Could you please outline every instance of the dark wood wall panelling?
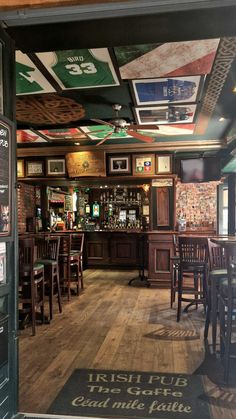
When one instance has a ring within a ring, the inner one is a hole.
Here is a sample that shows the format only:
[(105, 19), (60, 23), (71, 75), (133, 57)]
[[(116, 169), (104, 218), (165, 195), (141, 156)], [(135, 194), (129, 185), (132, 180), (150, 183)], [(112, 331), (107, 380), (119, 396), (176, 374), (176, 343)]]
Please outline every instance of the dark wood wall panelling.
[(19, 234), (22, 234), (26, 232), (30, 226), (30, 223), (35, 223), (36, 207), (35, 186), (24, 183), (19, 183), (17, 191), (18, 217), (18, 230)]

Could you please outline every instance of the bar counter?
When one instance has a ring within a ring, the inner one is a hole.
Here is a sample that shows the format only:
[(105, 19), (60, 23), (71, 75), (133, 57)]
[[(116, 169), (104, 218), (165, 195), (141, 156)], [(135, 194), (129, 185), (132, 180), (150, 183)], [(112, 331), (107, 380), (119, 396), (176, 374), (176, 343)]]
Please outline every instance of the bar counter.
[[(201, 236), (211, 237), (215, 236), (213, 231), (205, 232), (194, 230), (181, 233), (173, 230), (162, 230), (146, 231), (130, 229), (123, 230), (118, 229), (114, 230), (96, 230), (92, 231), (84, 230), (65, 230), (52, 232), (52, 234), (62, 234), (85, 233), (84, 250), (84, 266), (87, 268), (125, 268), (130, 269), (139, 268), (144, 266), (148, 271), (148, 280), (151, 285), (163, 288), (169, 288), (171, 283), (172, 268), (171, 263), (171, 258), (174, 254), (173, 243), (173, 234)], [(37, 234), (50, 234), (50, 232), (40, 232)], [(33, 233), (25, 233), (28, 235)]]

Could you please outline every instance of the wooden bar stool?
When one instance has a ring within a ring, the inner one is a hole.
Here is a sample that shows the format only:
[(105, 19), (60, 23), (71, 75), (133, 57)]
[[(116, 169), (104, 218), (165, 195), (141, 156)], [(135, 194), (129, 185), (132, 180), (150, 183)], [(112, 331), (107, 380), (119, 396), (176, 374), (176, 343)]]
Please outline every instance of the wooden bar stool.
[(208, 296), (209, 294), (206, 320), (205, 324), (204, 337), (207, 340), (210, 322), (212, 327), (212, 344), (213, 352), (216, 353), (216, 346), (217, 324), (218, 305), (218, 301), (219, 287), (221, 282), (227, 279), (227, 274), (225, 252), (224, 248), (220, 245), (212, 242), (211, 239), (208, 239), (209, 264), (208, 287)]
[(84, 289), (83, 276), (83, 256), (84, 238), (84, 233), (75, 233), (71, 234), (71, 251), (79, 254), (79, 272), (81, 287), (81, 289)]
[[(224, 379), (227, 384), (229, 377), (230, 358), (233, 354), (234, 358), (236, 356), (235, 349), (235, 343), (233, 346), (233, 338), (232, 340), (233, 330), (235, 334), (236, 318), (236, 243), (228, 243), (225, 247), (226, 252), (226, 256), (227, 278), (220, 281), (219, 288), (219, 307), (220, 329), (220, 348), (221, 358), (223, 362), (224, 368)], [(234, 353), (232, 352), (234, 347)], [(235, 342), (235, 336), (234, 341)]]
[[(206, 308), (208, 295), (207, 292), (207, 279), (208, 257), (207, 239), (200, 237), (183, 237), (179, 236), (179, 248), (180, 260), (178, 282), (178, 298), (177, 321), (181, 320), (180, 319), (182, 306), (182, 302), (190, 302), (184, 309), (185, 313), (191, 305), (195, 304), (197, 309), (199, 303), (203, 303)], [(186, 274), (188, 276), (187, 280), (192, 282), (191, 286), (184, 285), (184, 278)], [(183, 295), (191, 295), (194, 297), (183, 297)], [(190, 277), (189, 274), (193, 274)]]
[[(35, 335), (36, 333), (36, 319), (37, 309), (39, 308), (41, 312), (41, 320), (44, 324), (44, 267), (42, 263), (35, 262), (35, 242), (34, 238), (25, 238), (19, 240), (19, 302), (22, 307), (19, 313), (25, 316), (29, 315), (32, 325), (32, 334)], [(22, 323), (25, 324), (25, 321)]]
[(45, 293), (49, 295), (49, 305), (50, 319), (54, 318), (53, 317), (53, 296), (57, 294), (58, 305), (60, 314), (62, 312), (61, 293), (60, 289), (59, 270), (59, 257), (60, 237), (47, 235), (47, 236), (36, 239), (37, 246), (38, 252), (37, 251), (38, 261), (44, 265), (45, 279)]
[[(79, 295), (79, 290), (80, 270), (79, 265), (80, 267), (80, 253), (76, 250), (72, 250), (71, 243), (72, 245), (72, 238), (70, 233), (66, 235), (60, 235), (59, 263), (61, 270), (61, 274), (60, 279), (63, 284), (63, 288), (65, 283), (67, 284), (68, 300), (70, 300), (71, 292), (71, 283), (76, 282), (77, 295)], [(75, 276), (73, 278), (73, 272)]]

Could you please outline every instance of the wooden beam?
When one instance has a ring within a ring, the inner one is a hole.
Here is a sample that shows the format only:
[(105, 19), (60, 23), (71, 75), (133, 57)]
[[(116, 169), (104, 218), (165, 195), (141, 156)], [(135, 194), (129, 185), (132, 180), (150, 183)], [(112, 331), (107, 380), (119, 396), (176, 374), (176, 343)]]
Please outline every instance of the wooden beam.
[(19, 8), (43, 8), (73, 6), (88, 5), (92, 5), (108, 3), (129, 2), (129, 0), (11, 0), (7, 1), (3, 0), (0, 0), (0, 4), (1, 10), (13, 10)]

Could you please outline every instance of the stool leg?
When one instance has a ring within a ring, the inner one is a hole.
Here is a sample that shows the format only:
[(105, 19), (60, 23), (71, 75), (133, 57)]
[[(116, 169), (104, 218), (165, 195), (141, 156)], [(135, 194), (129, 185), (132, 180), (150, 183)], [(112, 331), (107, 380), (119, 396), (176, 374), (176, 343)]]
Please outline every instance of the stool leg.
[(50, 272), (49, 277), (49, 306), (50, 320), (54, 319), (53, 318), (53, 284), (54, 286), (53, 279), (53, 268), (52, 266), (48, 268), (49, 272)]
[(218, 293), (216, 281), (214, 280), (211, 285), (212, 292), (211, 295), (211, 302), (212, 312), (211, 316), (212, 322), (212, 343), (213, 351), (215, 354), (216, 350), (216, 344), (217, 326), (217, 319), (218, 301)]
[(211, 297), (211, 287), (210, 285), (208, 293), (208, 297), (207, 300), (208, 300), (206, 316), (205, 326), (204, 333), (204, 339), (207, 339), (208, 337), (209, 328), (211, 316)]
[(181, 270), (179, 270), (178, 281), (178, 300), (177, 317), (177, 322), (181, 321), (180, 320), (181, 313), (182, 301), (182, 289), (183, 275)]
[(83, 276), (83, 261), (82, 256), (79, 260), (80, 268), (81, 277), (80, 275), (81, 286), (81, 289), (84, 289)]
[(35, 336), (36, 332), (36, 319), (35, 302), (35, 292), (36, 292), (35, 288), (35, 284), (33, 278), (31, 281), (31, 312), (32, 330), (32, 335)]
[(68, 294), (68, 302), (70, 299), (71, 294), (70, 283), (71, 283), (70, 278), (71, 271), (70, 266), (70, 261), (68, 256), (67, 267), (67, 278)]
[(57, 265), (56, 270), (56, 283), (57, 291), (58, 301), (59, 311), (61, 314), (62, 310), (61, 295), (60, 285), (59, 276), (59, 269)]
[(171, 286), (171, 303), (170, 301), (171, 308), (173, 307), (173, 303), (175, 299), (175, 289), (176, 277), (176, 273), (175, 266), (173, 263), (172, 269)]
[(227, 314), (227, 318), (225, 343), (225, 352), (224, 357), (225, 361), (224, 370), (224, 379), (227, 384), (228, 380), (229, 374), (230, 352), (231, 339), (232, 327), (232, 301), (230, 298), (228, 302)]

